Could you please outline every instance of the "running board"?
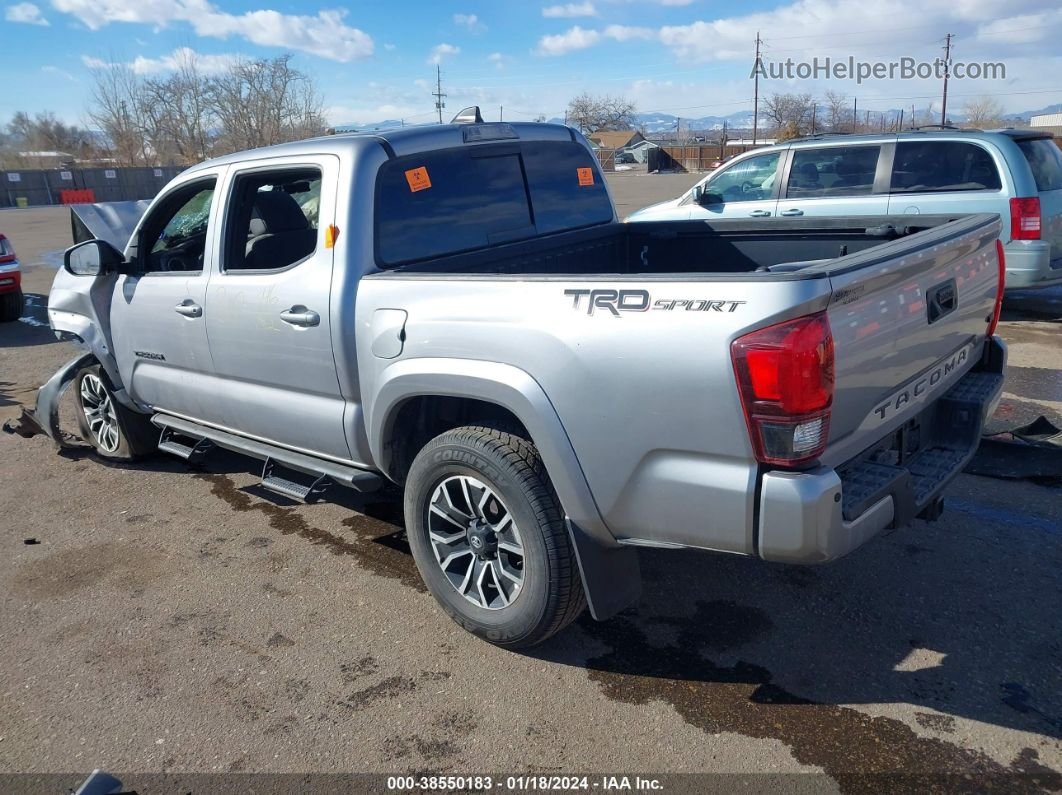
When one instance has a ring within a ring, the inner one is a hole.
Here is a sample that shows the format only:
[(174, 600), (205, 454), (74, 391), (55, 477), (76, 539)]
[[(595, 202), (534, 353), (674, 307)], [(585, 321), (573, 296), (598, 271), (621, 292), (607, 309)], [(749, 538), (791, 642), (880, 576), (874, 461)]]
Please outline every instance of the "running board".
[(298, 481), (297, 476), (289, 477), (282, 470), (288, 468), (273, 458), (267, 458), (264, 463), (260, 486), (274, 493), (295, 501), (306, 503), (312, 503), (324, 498), (332, 482), (331, 478), (326, 474), (317, 475), (309, 485)]
[[(183, 454), (185, 450), (193, 450), (205, 441), (210, 446), (202, 448), (202, 455), (215, 446), (265, 461), (262, 484), (265, 488), (292, 498), (307, 501), (307, 496), (318, 499), (329, 481), (363, 492), (375, 491), (385, 484), (385, 479), (377, 473), (297, 452), (169, 415), (155, 414), (151, 419), (152, 423), (164, 431), (159, 448), (189, 460), (193, 460)], [(314, 478), (314, 484), (308, 487), (274, 472), (276, 465)], [(164, 448), (162, 442), (172, 442)], [(183, 437), (173, 441), (174, 436)]]
[(195, 464), (203, 460), (206, 456), (215, 446), (210, 439), (188, 436), (170, 427), (163, 427), (158, 445), (158, 449), (183, 459), (189, 463)]

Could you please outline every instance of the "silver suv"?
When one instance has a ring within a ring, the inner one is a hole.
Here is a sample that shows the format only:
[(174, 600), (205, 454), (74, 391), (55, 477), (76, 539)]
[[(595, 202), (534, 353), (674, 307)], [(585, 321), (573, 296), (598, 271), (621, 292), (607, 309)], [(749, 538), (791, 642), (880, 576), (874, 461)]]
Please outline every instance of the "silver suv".
[(997, 213), (1004, 221), (1001, 238), (1005, 248), (1008, 289), (1062, 285), (1062, 152), (1048, 133), (1027, 129), (1010, 129), (990, 132), (936, 128), (881, 135), (819, 135), (746, 152), (705, 178), (680, 197), (634, 212), (627, 221), (870, 215)]

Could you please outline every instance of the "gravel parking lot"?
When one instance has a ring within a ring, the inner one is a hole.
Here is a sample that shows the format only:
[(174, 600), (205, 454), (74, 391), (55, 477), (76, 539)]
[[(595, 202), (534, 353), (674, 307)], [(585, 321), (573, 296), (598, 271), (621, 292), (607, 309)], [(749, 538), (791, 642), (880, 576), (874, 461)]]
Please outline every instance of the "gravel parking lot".
[[(836, 564), (815, 568), (784, 567), (730, 556), (659, 552), (643, 553), (644, 597), (637, 607), (602, 625), (585, 617), (568, 631), (529, 653), (503, 652), (464, 633), (440, 611), (421, 585), (403, 537), (400, 502), (386, 496), (304, 506), (280, 505), (257, 488), (256, 462), (225, 454), (196, 469), (164, 457), (129, 467), (105, 464), (87, 453), (58, 454), (45, 438), (0, 437), (0, 773), (149, 772), (589, 773), (626, 775), (675, 773), (802, 774), (786, 781), (826, 791), (948, 790), (1062, 790), (1062, 491), (1056, 486), (963, 475), (950, 489), (944, 518), (888, 534)], [(0, 225), (23, 259), (30, 310), (22, 322), (0, 326), (0, 422), (13, 416), (76, 348), (56, 341), (46, 324), (45, 304), (57, 254), (71, 239), (67, 210), (44, 208), (0, 212)], [(1010, 378), (993, 429), (1012, 428), (1043, 415), (1062, 427), (1062, 289), (1008, 298), (1000, 331), (1010, 345)], [(627, 172), (609, 177), (620, 214), (676, 194), (698, 177)]]

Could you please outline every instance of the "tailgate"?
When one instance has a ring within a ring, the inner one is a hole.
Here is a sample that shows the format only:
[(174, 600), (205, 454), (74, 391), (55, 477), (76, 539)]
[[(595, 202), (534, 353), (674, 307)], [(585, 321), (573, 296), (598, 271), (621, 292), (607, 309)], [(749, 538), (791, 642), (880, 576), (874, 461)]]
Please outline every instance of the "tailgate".
[(1002, 226), (997, 215), (973, 215), (900, 239), (835, 262), (830, 274), (833, 292), (827, 312), (835, 343), (835, 387), (828, 448), (820, 460), (832, 467), (848, 461), (919, 415), (927, 405), (940, 397), (977, 363), (995, 303), (998, 285), (998, 262), (995, 242)]

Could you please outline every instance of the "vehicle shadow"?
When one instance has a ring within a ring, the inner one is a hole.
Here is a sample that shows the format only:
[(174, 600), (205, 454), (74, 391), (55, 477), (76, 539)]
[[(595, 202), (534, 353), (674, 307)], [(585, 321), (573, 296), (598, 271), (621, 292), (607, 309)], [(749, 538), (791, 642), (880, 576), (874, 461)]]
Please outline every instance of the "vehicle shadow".
[[(1057, 684), (1062, 680), (1062, 623), (1057, 610), (1060, 579), (1058, 537), (1051, 541), (1055, 554), (1038, 554), (1029, 532), (1010, 526), (1006, 535), (984, 523), (964, 523), (961, 514), (947, 525), (918, 522), (831, 565), (812, 568), (780, 566), (740, 557), (664, 551), (642, 552), (643, 596), (638, 606), (605, 623), (581, 619), (581, 639), (563, 634), (530, 653), (545, 660), (586, 667), (607, 692), (621, 700), (684, 699), (693, 691), (717, 705), (701, 704), (706, 722), (716, 711), (728, 709), (755, 723), (747, 711), (758, 705), (859, 705), (911, 704), (954, 716), (1057, 738), (1062, 737), (1062, 701)], [(926, 726), (954, 730), (954, 721), (927, 712)]]
[(0, 324), (0, 348), (28, 347), (53, 344), (58, 341), (49, 325), (47, 313), (47, 296), (34, 293), (26, 293), (26, 306), (20, 319), (16, 321)]
[(1012, 291), (1006, 294), (1002, 307), (1001, 320), (1005, 322), (1027, 320), (1037, 320), (1062, 321), (1062, 287), (1044, 288), (1045, 289)]

